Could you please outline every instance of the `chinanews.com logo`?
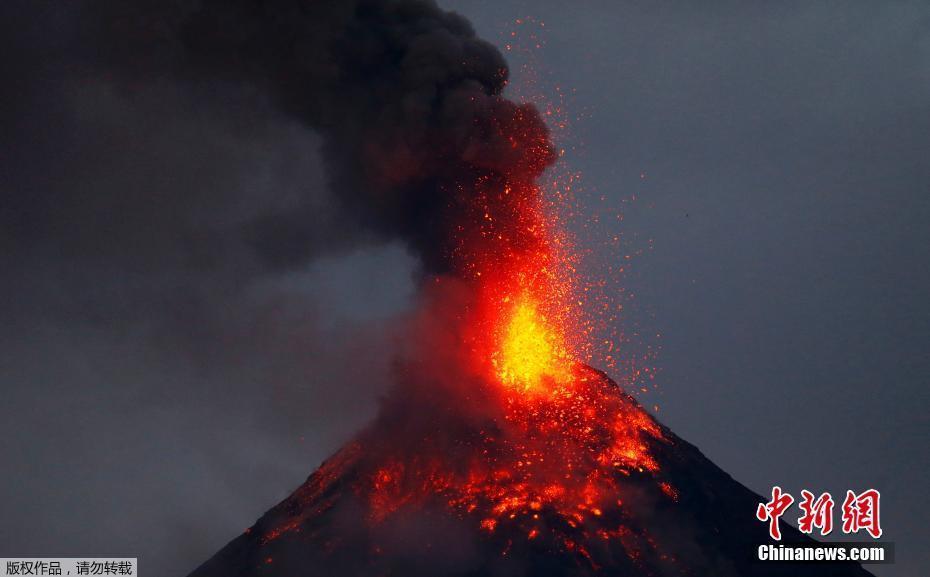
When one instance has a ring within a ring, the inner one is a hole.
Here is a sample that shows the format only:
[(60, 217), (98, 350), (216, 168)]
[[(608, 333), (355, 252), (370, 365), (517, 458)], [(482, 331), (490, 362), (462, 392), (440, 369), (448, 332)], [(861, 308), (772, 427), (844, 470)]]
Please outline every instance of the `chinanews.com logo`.
[[(843, 534), (869, 536), (873, 541), (841, 542), (820, 542), (812, 540), (794, 543), (768, 543), (758, 545), (755, 559), (760, 562), (831, 562), (894, 563), (894, 544), (890, 542), (876, 542), (883, 534), (880, 517), (880, 492), (874, 488), (857, 493), (848, 489), (841, 505), (839, 528)], [(796, 519), (800, 534), (813, 535), (816, 529), (820, 536), (827, 536), (834, 532), (834, 516), (835, 502), (831, 493), (825, 492), (818, 495), (803, 489), (798, 506), (802, 515)], [(777, 486), (773, 486), (769, 502), (758, 504), (756, 514), (757, 520), (767, 523), (770, 538), (777, 542), (783, 540), (779, 522), (796, 501), (794, 497)]]

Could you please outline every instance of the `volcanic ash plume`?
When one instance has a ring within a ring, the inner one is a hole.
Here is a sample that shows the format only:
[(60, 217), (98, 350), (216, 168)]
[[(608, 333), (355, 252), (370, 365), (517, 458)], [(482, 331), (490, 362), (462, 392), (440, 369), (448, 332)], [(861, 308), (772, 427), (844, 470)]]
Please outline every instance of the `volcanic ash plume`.
[[(213, 91), (227, 83), (248, 86), (273, 104), (280, 113), (296, 119), (321, 135), (332, 195), (348, 227), (359, 227), (358, 236), (401, 240), (419, 257), (424, 273), (463, 282), (481, 296), (471, 304), (475, 316), (464, 325), (476, 335), (501, 332), (502, 313), (531, 329), (528, 338), (513, 334), (510, 350), (547, 349), (547, 356), (564, 356), (568, 348), (562, 328), (572, 308), (572, 260), (568, 244), (535, 181), (556, 157), (547, 128), (533, 105), (515, 103), (501, 96), (509, 73), (500, 52), (476, 36), (467, 20), (423, 0), (305, 1), (204, 0), (200, 3), (126, 3), (113, 0), (92, 0), (80, 31), (96, 49), (88, 58), (96, 64), (105, 63), (107, 72), (134, 84), (168, 77)], [(313, 234), (299, 212), (256, 227), (254, 246), (273, 264), (295, 264), (308, 255)], [(536, 377), (549, 361), (537, 358), (520, 367), (496, 357), (498, 371), (510, 380)], [(472, 347), (489, 360), (499, 347), (482, 336)]]
[[(254, 86), (284, 114), (294, 117), (321, 135), (333, 193), (348, 220), (383, 238), (401, 238), (421, 259), (426, 271), (465, 275), (486, 255), (531, 250), (537, 234), (520, 225), (535, 226), (526, 209), (538, 201), (533, 182), (554, 158), (545, 125), (532, 105), (518, 105), (501, 96), (509, 72), (498, 50), (476, 36), (468, 21), (425, 0), (274, 0), (206, 0), (201, 3), (133, 3), (91, 0), (93, 9), (83, 29), (98, 50), (92, 57), (129, 79), (172, 77), (195, 83), (225, 81)], [(286, 260), (302, 256), (299, 247), (282, 248), (282, 239), (299, 245), (301, 223), (295, 219), (286, 230), (264, 230), (259, 246), (267, 248), (271, 259)]]
[[(419, 257), (424, 273), (424, 312), (448, 318), (462, 369), (516, 390), (538, 389), (542, 379), (571, 381), (573, 359), (586, 337), (577, 310), (571, 245), (536, 181), (555, 156), (547, 128), (533, 105), (515, 103), (501, 96), (509, 73), (499, 51), (476, 37), (468, 21), (425, 0), (304, 1), (205, 0), (201, 3), (133, 3), (93, 0), (81, 30), (97, 50), (89, 58), (106, 64), (109, 73), (134, 82), (166, 77), (209, 88), (228, 82), (252, 87), (279, 110), (322, 135), (332, 192), (348, 226), (360, 225), (364, 236), (401, 239)], [(308, 232), (298, 213), (258, 228), (254, 244), (271, 260), (285, 265), (305, 256)], [(415, 330), (414, 337), (431, 343), (436, 336)], [(456, 315), (445, 315), (439, 304), (455, 307)]]

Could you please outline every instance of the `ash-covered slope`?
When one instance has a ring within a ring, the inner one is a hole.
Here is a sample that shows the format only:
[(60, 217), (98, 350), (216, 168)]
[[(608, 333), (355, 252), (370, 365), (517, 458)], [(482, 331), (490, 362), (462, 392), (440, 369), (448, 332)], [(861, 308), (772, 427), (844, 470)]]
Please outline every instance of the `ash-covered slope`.
[[(753, 561), (757, 546), (769, 542), (766, 525), (753, 518), (757, 503), (765, 501), (714, 465), (697, 449), (648, 416), (636, 402), (603, 374), (582, 366), (575, 385), (563, 399), (509, 407), (500, 414), (474, 415), (455, 402), (444, 408), (388, 408), (375, 424), (328, 460), (293, 493), (195, 571), (189, 577), (316, 576), (469, 576), (698, 575), (870, 576), (858, 565), (761, 564)], [(808, 541), (797, 530), (783, 524), (783, 543)]]

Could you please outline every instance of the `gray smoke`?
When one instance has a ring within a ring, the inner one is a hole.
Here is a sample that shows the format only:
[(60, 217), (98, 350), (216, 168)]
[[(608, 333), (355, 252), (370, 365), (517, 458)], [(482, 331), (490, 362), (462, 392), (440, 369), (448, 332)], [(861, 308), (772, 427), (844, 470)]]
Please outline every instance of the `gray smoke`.
[[(152, 574), (182, 574), (288, 492), (330, 451), (372, 416), (377, 396), (387, 387), (394, 319), (414, 298), (413, 269), (454, 272), (452, 226), (468, 234), (471, 184), (481, 177), (492, 195), (507, 181), (529, 182), (551, 158), (547, 135), (534, 110), (501, 98), (508, 71), (496, 49), (475, 37), (467, 21), (426, 2), (142, 2), (13, 0), (0, 4), (0, 64), (6, 84), (0, 95), (0, 267), (0, 372), (6, 401), (17, 410), (0, 424), (0, 457), (13, 465), (0, 484), (7, 506), (0, 532), (6, 556), (105, 553), (118, 541), (119, 554), (173, 553), (142, 560)], [(490, 209), (506, 217), (515, 207), (491, 202)]]
[[(400, 239), (420, 258), (427, 272), (455, 272), (462, 269), (460, 239), (472, 241), (486, 211), (501, 221), (519, 218), (520, 196), (503, 194), (505, 184), (530, 184), (554, 158), (546, 127), (532, 105), (518, 105), (501, 96), (509, 71), (496, 48), (476, 37), (471, 25), (459, 15), (441, 10), (430, 0), (304, 2), (295, 0), (182, 3), (128, 3), (105, 0), (88, 4), (78, 31), (89, 65), (112, 72), (125, 83), (147, 83), (166, 76), (206, 90), (234, 87), (251, 91), (280, 114), (296, 120), (319, 134), (338, 221), (358, 227), (358, 235)], [(274, 265), (292, 265), (303, 261), (324, 239), (309, 225), (314, 219), (308, 208), (257, 220), (249, 233), (258, 253)], [(248, 117), (254, 114), (246, 108), (235, 111)]]

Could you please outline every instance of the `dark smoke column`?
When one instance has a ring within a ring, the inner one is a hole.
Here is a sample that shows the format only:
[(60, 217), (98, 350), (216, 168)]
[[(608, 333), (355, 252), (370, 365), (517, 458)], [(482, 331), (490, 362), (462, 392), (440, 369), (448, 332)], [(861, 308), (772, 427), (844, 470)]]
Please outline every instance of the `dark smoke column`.
[[(547, 130), (533, 105), (518, 105), (501, 96), (509, 71), (499, 51), (476, 36), (467, 19), (440, 9), (431, 0), (228, 0), (207, 0), (198, 6), (188, 2), (129, 3), (106, 0), (92, 3), (84, 31), (98, 51), (90, 57), (128, 81), (159, 79), (165, 75), (193, 83), (226, 81), (254, 87), (282, 113), (294, 117), (323, 136), (323, 149), (332, 191), (348, 222), (379, 238), (401, 238), (421, 259), (426, 272), (463, 275), (476, 254), (493, 252), (481, 242), (479, 226), (488, 213), (498, 222), (513, 223), (522, 219), (521, 207), (537, 193), (531, 184), (554, 158)], [(282, 222), (277, 221), (258, 231), (256, 246), (284, 266), (301, 260), (308, 235), (299, 213)], [(523, 250), (535, 240), (522, 236), (506, 238), (507, 249)]]

